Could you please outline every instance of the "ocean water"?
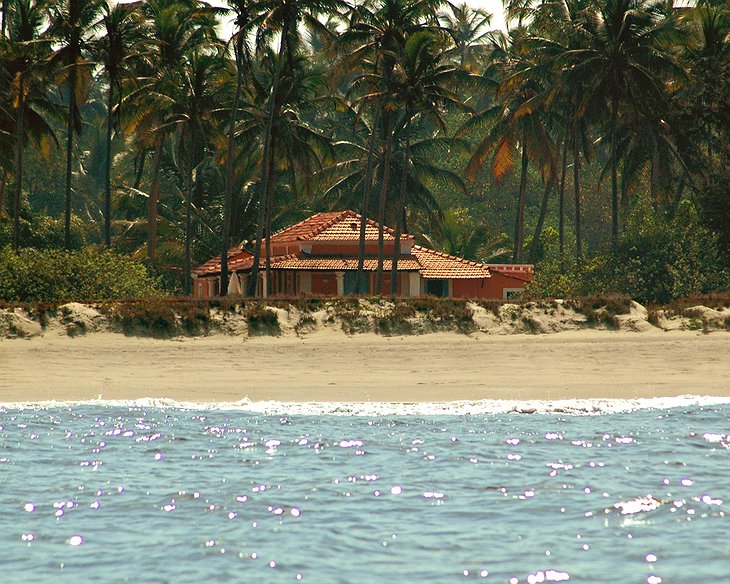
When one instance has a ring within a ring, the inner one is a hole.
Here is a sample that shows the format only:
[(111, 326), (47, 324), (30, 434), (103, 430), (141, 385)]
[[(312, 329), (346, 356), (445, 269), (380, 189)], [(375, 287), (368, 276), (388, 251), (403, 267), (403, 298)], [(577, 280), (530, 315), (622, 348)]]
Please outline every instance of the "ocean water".
[(694, 398), (660, 402), (585, 402), (523, 405), (500, 402), (418, 405), (219, 404), (215, 406), (155, 402), (0, 405), (0, 581), (4, 583), (70, 582), (251, 582), (376, 583), (473, 581), (516, 584), (549, 582), (701, 584), (730, 581), (730, 405)]

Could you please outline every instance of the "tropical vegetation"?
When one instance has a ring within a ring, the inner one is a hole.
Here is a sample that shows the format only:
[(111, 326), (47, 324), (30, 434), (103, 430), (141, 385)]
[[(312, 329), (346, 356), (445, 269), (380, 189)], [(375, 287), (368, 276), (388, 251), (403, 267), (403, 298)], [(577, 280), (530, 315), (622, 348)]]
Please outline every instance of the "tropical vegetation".
[[(536, 263), (532, 295), (624, 293), (644, 301), (663, 301), (730, 288), (730, 6), (723, 0), (697, 0), (677, 8), (671, 0), (562, 0), (505, 2), (505, 28), (493, 29), (494, 16), (470, 4), (430, 0), (145, 0), (119, 3), (108, 0), (3, 0), (0, 23), (0, 273), (19, 281), (21, 267), (43, 256), (63, 270), (74, 265), (70, 252), (134, 261), (151, 279), (124, 292), (133, 295), (161, 287), (173, 294), (189, 294), (193, 265), (222, 253), (222, 291), (228, 276), (225, 250), (244, 241), (269, 270), (268, 235), (315, 212), (352, 208), (438, 249), (477, 260)], [(377, 280), (383, 283), (384, 247), (381, 233)], [(365, 244), (361, 241), (358, 287), (361, 291)], [(249, 294), (256, 294), (257, 267)]]

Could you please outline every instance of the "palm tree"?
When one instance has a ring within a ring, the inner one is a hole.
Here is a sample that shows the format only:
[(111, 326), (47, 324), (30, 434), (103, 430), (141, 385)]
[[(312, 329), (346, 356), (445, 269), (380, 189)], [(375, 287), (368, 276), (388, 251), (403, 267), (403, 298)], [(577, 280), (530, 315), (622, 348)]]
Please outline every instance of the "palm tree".
[(148, 201), (147, 224), (148, 228), (147, 247), (148, 262), (152, 266), (156, 265), (158, 206), (160, 194), (160, 173), (166, 139), (172, 128), (163, 122), (170, 101), (164, 96), (170, 83), (174, 83), (178, 70), (187, 57), (202, 45), (217, 42), (215, 27), (217, 23), (216, 16), (220, 11), (196, 0), (149, 0), (141, 7), (152, 31), (155, 50), (142, 74), (144, 78), (141, 87), (126, 97), (130, 105), (131, 116), (126, 129), (136, 131), (142, 148), (155, 150)]
[(50, 7), (51, 19), (51, 34), (56, 38), (60, 45), (54, 57), (63, 67), (68, 103), (66, 137), (65, 217), (65, 247), (68, 251), (71, 247), (72, 172), (74, 134), (81, 130), (80, 106), (85, 101), (92, 79), (91, 64), (85, 59), (89, 33), (97, 19), (101, 6), (101, 0), (53, 0)]
[(439, 50), (439, 38), (433, 32), (423, 31), (409, 35), (394, 69), (394, 85), (396, 92), (396, 100), (401, 104), (402, 112), (401, 133), (403, 142), (401, 168), (401, 178), (396, 206), (395, 241), (391, 267), (391, 295), (396, 296), (398, 258), (400, 254), (400, 238), (402, 226), (402, 218), (405, 213), (405, 197), (408, 190), (408, 169), (411, 163), (410, 145), (412, 138), (412, 129), (417, 117), (428, 120), (437, 131), (445, 135), (447, 132), (442, 109), (447, 106), (464, 107), (453, 89), (464, 85), (460, 71), (444, 63), (444, 53)]
[(489, 55), (491, 14), (482, 8), (472, 8), (466, 3), (456, 5), (450, 3), (449, 6), (451, 14), (446, 13), (441, 15), (440, 19), (444, 28), (450, 36), (452, 41), (452, 46), (445, 51), (445, 57), (454, 61), (461, 68), (473, 73), (477, 72), (485, 66)]
[(601, 103), (609, 112), (607, 129), (610, 145), (612, 219), (611, 236), (613, 247), (618, 246), (620, 217), (618, 178), (619, 157), (618, 153), (619, 119), (622, 107), (628, 107), (639, 113), (662, 111), (666, 106), (665, 76), (679, 69), (667, 45), (676, 29), (675, 19), (663, 11), (660, 0), (602, 0), (593, 5), (590, 18), (586, 18), (585, 26), (591, 38), (590, 46), (571, 51), (571, 64), (587, 82), (590, 92), (584, 97), (587, 101)]
[(141, 20), (140, 2), (133, 3), (112, 5), (105, 3), (101, 6), (102, 18), (96, 25), (104, 30), (104, 34), (92, 44), (93, 53), (104, 68), (109, 85), (107, 96), (106, 155), (105, 168), (104, 219), (104, 243), (108, 248), (111, 244), (111, 181), (112, 159), (112, 137), (114, 126), (114, 108), (118, 117), (122, 99), (122, 83), (131, 75), (130, 62), (143, 48), (142, 43), (147, 33), (145, 25)]
[(466, 122), (459, 131), (458, 135), (485, 127), (496, 118), (490, 129), (476, 146), (466, 169), (467, 177), (473, 181), (489, 158), (492, 163), (492, 175), (497, 181), (501, 180), (514, 165), (516, 152), (520, 157), (520, 177), (514, 233), (514, 246), (513, 261), (519, 263), (524, 260), (524, 227), (529, 161), (539, 162), (543, 175), (553, 177), (556, 164), (555, 144), (550, 132), (550, 120), (544, 107), (546, 94), (544, 84), (547, 73), (542, 62), (530, 60), (534, 57), (526, 51), (524, 31), (520, 28), (509, 36), (510, 43), (506, 48), (501, 66), (503, 79), (497, 92), (501, 103), (485, 110)]
[[(23, 172), (24, 168), (23, 153), (25, 142), (28, 137), (34, 138), (44, 153), (48, 153), (51, 142), (55, 141), (55, 136), (47, 120), (49, 115), (57, 113), (52, 103), (46, 98), (45, 83), (48, 73), (45, 61), (49, 51), (50, 41), (44, 38), (47, 3), (41, 0), (17, 0), (3, 15), (8, 22), (6, 31), (7, 39), (3, 39), (6, 49), (6, 62), (3, 70), (8, 80), (8, 90), (9, 105), (13, 112), (15, 159), (14, 163), (15, 177), (15, 188), (13, 208), (13, 248), (17, 252), (19, 245), (19, 232), (20, 204), (23, 185)], [(0, 127), (4, 125), (0, 120)]]
[(357, 72), (350, 91), (359, 97), (355, 102), (358, 110), (364, 115), (367, 110), (372, 110), (371, 134), (366, 157), (366, 176), (362, 186), (360, 237), (356, 291), (364, 291), (363, 269), (365, 256), (365, 232), (367, 211), (373, 183), (376, 179), (373, 175), (376, 133), (381, 136), (384, 143), (378, 210), (379, 235), (378, 240), (378, 251), (377, 290), (381, 291), (384, 250), (384, 236), (383, 232), (386, 204), (390, 186), (390, 172), (396, 125), (395, 103), (390, 97), (393, 89), (392, 78), (397, 55), (402, 52), (407, 34), (428, 28), (438, 28), (438, 10), (445, 2), (437, 0), (381, 0), (364, 2), (354, 8), (350, 29), (343, 35), (342, 44), (350, 50), (339, 68), (344, 72)]
[(235, 131), (244, 82), (249, 73), (252, 59), (251, 51), (248, 41), (254, 19), (255, 13), (249, 0), (228, 0), (228, 4), (235, 15), (235, 31), (230, 40), (233, 49), (236, 73), (236, 88), (230, 114), (226, 155), (226, 185), (223, 209), (223, 226), (221, 240), (221, 275), (220, 296), (226, 296), (228, 288), (228, 249), (230, 244), (231, 220), (234, 180), (235, 140)]
[[(318, 16), (345, 10), (348, 6), (343, 0), (260, 0), (253, 5), (259, 14), (256, 21), (258, 25), (257, 42), (260, 49), (264, 49), (274, 35), (279, 34), (279, 42), (268, 102), (268, 113), (262, 137), (263, 147), (257, 233), (252, 270), (247, 293), (250, 296), (256, 296), (263, 235), (270, 232), (269, 223), (270, 218), (266, 212), (272, 197), (273, 154), (272, 150), (275, 112), (277, 105), (276, 97), (279, 90), (279, 82), (286, 67), (291, 71), (295, 64), (295, 56), (301, 45), (299, 26), (304, 23), (312, 27), (321, 27)], [(267, 236), (267, 248), (270, 240)]]

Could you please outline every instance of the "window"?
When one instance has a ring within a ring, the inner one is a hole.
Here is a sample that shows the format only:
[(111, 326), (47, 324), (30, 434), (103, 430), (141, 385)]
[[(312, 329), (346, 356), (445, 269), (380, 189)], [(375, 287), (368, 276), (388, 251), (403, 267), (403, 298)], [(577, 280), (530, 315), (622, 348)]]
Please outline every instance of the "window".
[(448, 297), (449, 293), (449, 281), (446, 279), (425, 280), (425, 290), (426, 294), (438, 297)]

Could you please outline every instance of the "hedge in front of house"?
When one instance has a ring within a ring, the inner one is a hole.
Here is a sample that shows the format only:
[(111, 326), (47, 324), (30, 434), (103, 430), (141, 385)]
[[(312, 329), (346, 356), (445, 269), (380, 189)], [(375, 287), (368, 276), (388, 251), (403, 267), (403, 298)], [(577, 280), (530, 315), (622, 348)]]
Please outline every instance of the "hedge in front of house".
[(158, 297), (163, 295), (157, 280), (149, 275), (144, 265), (114, 251), (88, 247), (79, 251), (39, 250), (31, 248), (21, 249), (17, 255), (8, 247), (0, 248), (0, 300), (12, 302), (52, 302), (109, 300), (133, 297), (140, 298)]

